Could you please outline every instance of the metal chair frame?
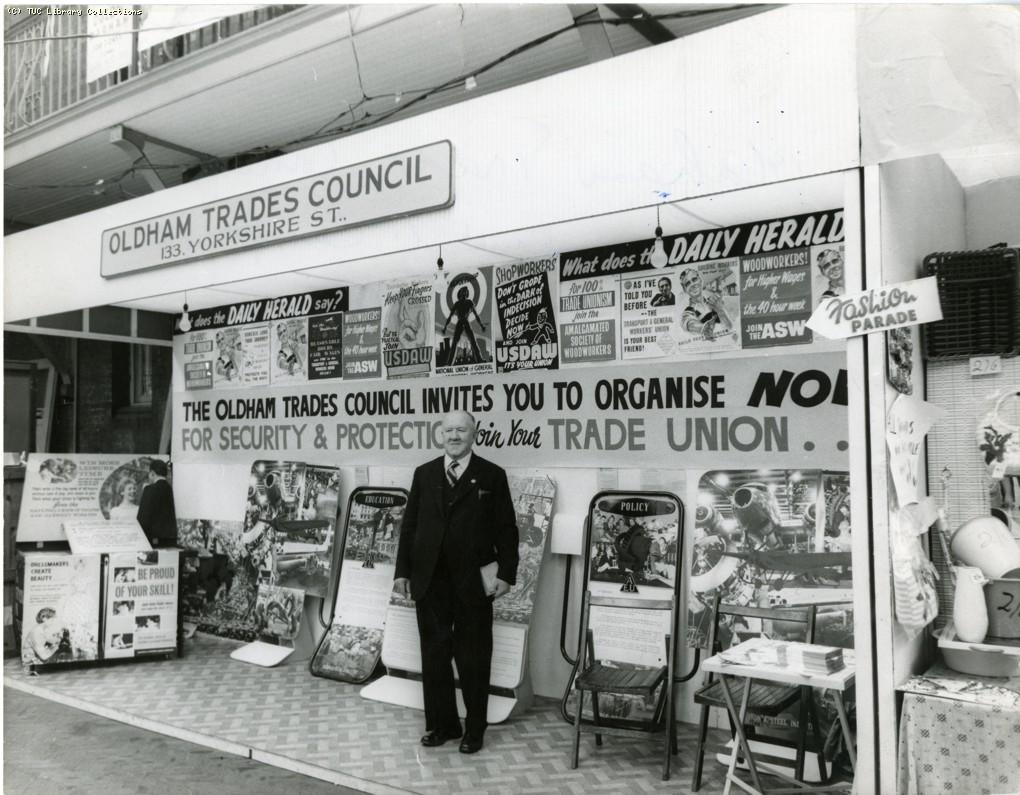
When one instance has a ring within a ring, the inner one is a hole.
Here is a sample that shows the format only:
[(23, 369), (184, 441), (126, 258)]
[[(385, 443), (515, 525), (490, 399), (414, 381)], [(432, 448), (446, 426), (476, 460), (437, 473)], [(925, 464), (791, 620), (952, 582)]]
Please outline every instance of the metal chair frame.
[[(804, 764), (807, 742), (808, 721), (812, 724), (819, 770), (822, 780), (827, 778), (817, 711), (815, 706), (812, 688), (757, 682), (752, 682), (747, 710), (748, 715), (776, 716), (799, 702), (798, 735), (794, 777), (799, 781), (803, 779)], [(717, 594), (713, 601), (707, 657), (722, 651), (718, 635), (720, 616), (733, 616), (804, 624), (804, 642), (813, 643), (817, 605), (789, 606), (767, 608), (723, 603)], [(694, 701), (701, 705), (691, 790), (695, 792), (700, 790), (710, 707), (727, 708), (721, 689), (722, 685), (712, 673), (707, 673), (702, 687), (694, 694)], [(731, 736), (736, 732), (731, 719)]]
[[(626, 599), (595, 595), (586, 591), (582, 615), (581, 638), (578, 659), (584, 661), (584, 668), (575, 676), (574, 687), (579, 694), (574, 717), (574, 738), (571, 768), (576, 769), (579, 759), (580, 738), (582, 731), (595, 733), (596, 746), (602, 746), (602, 734), (637, 737), (665, 733), (662, 775), (664, 781), (669, 779), (672, 755), (678, 754), (676, 731), (674, 675), (676, 611), (674, 599)], [(606, 665), (598, 660), (594, 647), (593, 634), (589, 627), (590, 611), (592, 607), (610, 607), (647, 610), (667, 610), (670, 614), (670, 626), (674, 631), (665, 636), (666, 652), (666, 665), (653, 669), (636, 669)], [(618, 719), (609, 724), (603, 724), (599, 709), (599, 694), (640, 695), (650, 698), (658, 690), (655, 712), (649, 721), (622, 721)], [(586, 691), (591, 693), (593, 718), (590, 723), (583, 720), (582, 713)]]

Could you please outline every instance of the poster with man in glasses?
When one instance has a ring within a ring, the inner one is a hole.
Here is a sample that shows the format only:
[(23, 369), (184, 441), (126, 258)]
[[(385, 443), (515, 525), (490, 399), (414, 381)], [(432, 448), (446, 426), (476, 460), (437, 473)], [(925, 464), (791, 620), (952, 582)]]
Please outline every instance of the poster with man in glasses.
[(681, 268), (677, 278), (681, 290), (677, 303), (680, 314), (678, 336), (678, 352), (715, 351), (738, 348), (741, 311), (739, 292), (739, 263), (737, 259), (728, 259), (694, 264)]

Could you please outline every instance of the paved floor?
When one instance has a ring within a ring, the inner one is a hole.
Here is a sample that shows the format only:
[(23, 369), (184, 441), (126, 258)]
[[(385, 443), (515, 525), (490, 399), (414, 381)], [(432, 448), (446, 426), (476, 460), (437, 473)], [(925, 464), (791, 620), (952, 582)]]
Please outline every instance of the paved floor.
[(4, 773), (3, 792), (9, 795), (52, 795), (59, 792), (69, 795), (110, 795), (156, 793), (235, 795), (254, 795), (292, 791), (307, 795), (344, 795), (357, 791), (147, 731), (4, 687)]
[[(671, 782), (660, 781), (661, 740), (613, 738), (597, 749), (590, 734), (583, 739), (579, 769), (569, 768), (573, 730), (559, 715), (557, 701), (536, 698), (528, 711), (488, 730), (485, 752), (469, 758), (457, 752), (455, 746), (433, 749), (420, 748), (421, 712), (361, 697), (359, 687), (309, 675), (307, 665), (294, 662), (267, 669), (230, 660), (239, 643), (200, 634), (188, 642), (182, 658), (49, 672), (28, 677), (17, 660), (6, 660), (4, 668), (6, 686), (73, 706), (227, 752), (250, 749), (253, 758), (378, 795), (410, 791), (427, 795), (503, 795), (510, 790), (521, 795), (568, 795), (682, 793), (688, 791), (695, 726), (679, 726), (679, 753)], [(705, 791), (721, 791), (724, 768), (712, 763), (706, 771)], [(716, 742), (727, 737), (722, 731), (712, 733)]]

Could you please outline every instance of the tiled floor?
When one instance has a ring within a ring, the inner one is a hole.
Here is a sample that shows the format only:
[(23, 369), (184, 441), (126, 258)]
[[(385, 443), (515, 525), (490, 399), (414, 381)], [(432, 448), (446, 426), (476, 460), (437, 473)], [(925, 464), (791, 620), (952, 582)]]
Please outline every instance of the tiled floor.
[[(672, 781), (661, 782), (659, 742), (607, 737), (602, 748), (595, 748), (592, 735), (582, 737), (580, 767), (574, 771), (568, 765), (573, 729), (560, 718), (555, 700), (538, 699), (528, 712), (501, 725), (490, 727), (483, 752), (467, 758), (452, 743), (437, 749), (424, 749), (417, 743), (423, 727), (420, 712), (360, 698), (359, 687), (313, 677), (301, 662), (267, 670), (228, 659), (238, 643), (202, 635), (190, 642), (182, 659), (26, 675), (17, 659), (5, 661), (5, 685), (229, 753), (235, 753), (371, 793), (508, 793), (686, 793), (689, 789), (694, 727), (680, 723), (680, 756), (675, 758)], [(709, 761), (702, 789), (706, 793), (721, 791), (723, 767)]]
[(162, 795), (166, 793), (198, 795), (277, 795), (283, 791), (304, 795), (358, 795), (356, 790), (317, 780), (233, 754), (228, 754), (85, 712), (4, 687), (4, 737), (3, 782), (6, 795)]

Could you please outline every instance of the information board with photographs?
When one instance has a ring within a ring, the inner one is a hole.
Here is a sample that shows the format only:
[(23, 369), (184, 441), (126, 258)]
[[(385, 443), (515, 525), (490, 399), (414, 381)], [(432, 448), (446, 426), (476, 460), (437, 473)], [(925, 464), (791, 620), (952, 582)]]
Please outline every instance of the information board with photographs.
[(241, 542), (246, 546), (253, 571), (269, 584), (302, 589), (307, 595), (324, 597), (328, 589), (332, 562), (339, 486), (339, 469), (291, 461), (259, 460), (252, 464)]
[(349, 500), (338, 581), (333, 611), (333, 619), (312, 660), (311, 669), (313, 674), (352, 683), (363, 683), (373, 674), (381, 654), (387, 612), (394, 579), (396, 557), (407, 494), (403, 489), (371, 487), (360, 487), (353, 492)]
[(66, 522), (136, 522), (141, 494), (147, 482), (150, 462), (154, 460), (170, 461), (167, 455), (108, 454), (35, 453), (28, 456), (17, 534), (17, 542), (66, 541), (62, 525)]
[[(816, 621), (815, 642), (835, 646), (853, 646), (853, 609), (849, 473), (802, 469), (706, 471), (699, 480), (689, 584), (688, 613), (688, 645), (704, 648), (707, 644), (712, 600), (718, 593), (726, 603), (771, 607), (791, 604), (828, 603)], [(723, 617), (718, 631), (724, 648), (763, 632), (760, 620), (744, 619), (736, 625), (731, 617)]]
[(179, 575), (180, 551), (175, 549), (111, 553), (106, 560), (104, 638), (103, 655), (106, 659), (135, 657), (176, 652), (178, 637)]

